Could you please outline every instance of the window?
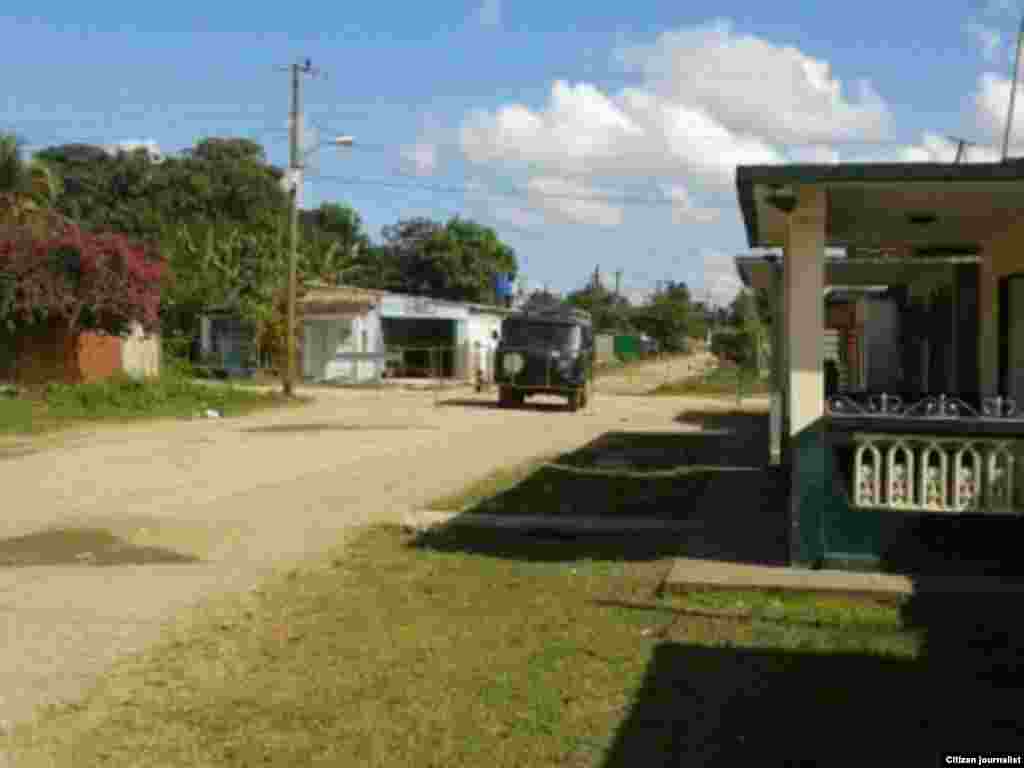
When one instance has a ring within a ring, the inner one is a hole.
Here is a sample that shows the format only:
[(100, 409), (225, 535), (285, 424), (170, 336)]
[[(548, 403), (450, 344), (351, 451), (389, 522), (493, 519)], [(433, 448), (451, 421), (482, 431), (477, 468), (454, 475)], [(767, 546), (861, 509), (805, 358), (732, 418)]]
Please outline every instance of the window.
[(510, 347), (520, 347), (537, 346), (575, 349), (580, 346), (581, 338), (581, 328), (576, 325), (545, 322), (526, 322), (519, 320), (506, 321), (503, 327), (504, 342)]

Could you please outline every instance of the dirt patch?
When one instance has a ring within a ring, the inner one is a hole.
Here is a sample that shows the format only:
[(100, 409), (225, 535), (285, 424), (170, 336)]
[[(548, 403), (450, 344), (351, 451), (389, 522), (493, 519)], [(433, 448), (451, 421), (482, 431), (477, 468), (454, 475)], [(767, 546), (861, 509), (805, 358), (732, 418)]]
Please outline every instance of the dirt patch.
[(33, 534), (0, 540), (0, 567), (79, 564), (84, 565), (131, 565), (161, 563), (187, 563), (196, 562), (197, 558), (160, 547), (135, 545), (104, 530), (94, 529), (56, 529)]

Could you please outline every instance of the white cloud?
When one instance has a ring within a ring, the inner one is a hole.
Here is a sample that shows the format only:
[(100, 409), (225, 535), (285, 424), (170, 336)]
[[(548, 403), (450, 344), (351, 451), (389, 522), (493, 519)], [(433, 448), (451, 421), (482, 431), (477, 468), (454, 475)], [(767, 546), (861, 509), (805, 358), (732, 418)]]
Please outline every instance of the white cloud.
[(502, 9), (501, 0), (485, 0), (476, 12), (477, 21), (483, 26), (492, 27), (500, 26), (502, 18)]
[(1001, 47), (1001, 33), (997, 29), (971, 20), (966, 26), (967, 33), (974, 44), (978, 45), (985, 60), (991, 62), (996, 60)]
[[(951, 138), (929, 132), (925, 132), (919, 144), (898, 148), (896, 160), (903, 162), (917, 162), (950, 163), (955, 161), (959, 143)], [(965, 162), (997, 162), (1000, 158), (999, 154), (991, 145), (965, 146), (965, 155), (960, 159)]]
[[(700, 221), (709, 235), (720, 233), (721, 212), (702, 202), (735, 197), (736, 165), (785, 163), (834, 163), (840, 160), (835, 143), (869, 144), (889, 136), (890, 110), (870, 82), (841, 79), (826, 62), (798, 49), (737, 32), (727, 20), (666, 33), (643, 45), (622, 45), (613, 53), (617, 61), (639, 76), (628, 88), (608, 89), (591, 82), (553, 81), (541, 104), (510, 103), (466, 114), (460, 127), (460, 145), (466, 160), (519, 183), (531, 192), (568, 192), (574, 197), (588, 197), (598, 185), (620, 189), (653, 181), (675, 204), (670, 226)], [(606, 201), (560, 199), (534, 194), (529, 203), (549, 217), (607, 227), (626, 225), (621, 208)], [(731, 300), (741, 285), (731, 257), (714, 252), (707, 255), (702, 279), (699, 265), (692, 276), (695, 285), (708, 285), (722, 302)], [(646, 229), (638, 237), (652, 236)]]
[(530, 180), (527, 185), (528, 194), (536, 206), (570, 222), (589, 224), (605, 227), (617, 227), (623, 222), (622, 208), (601, 200), (589, 200), (584, 198), (600, 196), (600, 192), (580, 183), (556, 177), (538, 177)]
[(697, 297), (700, 301), (705, 299), (704, 291), (709, 292), (713, 302), (719, 305), (725, 305), (731, 303), (743, 286), (742, 282), (738, 276), (733, 257), (718, 251), (703, 249), (702, 254), (703, 278), (704, 290), (697, 292)]
[(664, 194), (674, 202), (672, 210), (674, 223), (709, 223), (715, 221), (719, 218), (720, 212), (716, 209), (699, 207), (695, 205), (687, 189), (679, 185), (663, 185), (662, 190)]
[(790, 161), (796, 163), (819, 164), (837, 164), (840, 160), (840, 152), (833, 147), (820, 144), (806, 146), (790, 149), (787, 154)]
[[(755, 37), (735, 35), (728, 21), (663, 34), (653, 44), (619, 49), (617, 59), (642, 74), (642, 83), (611, 94), (589, 83), (553, 82), (547, 104), (537, 109), (515, 103), (469, 114), (461, 126), (461, 143), (467, 158), (474, 162), (511, 168), (525, 166), (535, 173), (566, 174), (591, 173), (618, 176), (670, 176), (692, 186), (732, 187), (736, 165), (779, 163), (788, 159), (780, 143), (824, 144), (841, 139), (874, 139), (886, 134), (890, 112), (868, 82), (859, 82), (856, 102), (844, 97), (842, 83), (831, 76), (828, 63), (807, 56), (793, 48), (781, 48)], [(835, 161), (825, 149), (812, 149), (812, 155), (822, 161)]]
[(621, 48), (616, 55), (624, 65), (645, 75), (646, 90), (668, 102), (705, 110), (728, 130), (782, 143), (821, 142), (853, 138), (881, 138), (887, 133), (890, 116), (885, 103), (866, 79), (856, 82), (856, 101), (844, 96), (842, 82), (833, 77), (828, 62), (811, 57), (792, 47), (781, 47), (754, 36), (734, 34), (731, 21), (718, 20), (702, 26), (666, 32), (652, 44)]
[[(976, 115), (979, 126), (989, 138), (998, 141), (1001, 145), (1008, 111), (1011, 88), (1009, 79), (987, 71), (979, 79), (975, 100)], [(1024, 87), (1018, 82), (1013, 121), (1013, 139), (1020, 143), (1024, 143), (1024, 126), (1021, 122), (1024, 118)]]

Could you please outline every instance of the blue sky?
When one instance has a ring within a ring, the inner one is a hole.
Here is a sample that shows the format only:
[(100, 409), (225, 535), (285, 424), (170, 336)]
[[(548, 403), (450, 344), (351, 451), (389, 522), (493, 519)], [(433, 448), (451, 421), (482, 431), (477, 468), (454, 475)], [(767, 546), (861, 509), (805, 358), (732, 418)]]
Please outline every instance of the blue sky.
[[(955, 0), (932, 6), (864, 0), (854, 4), (795, 2), (767, 6), (754, 0), (603, 2), (599, 0), (495, 0), (313, 4), (309, 6), (181, 2), (170, 4), (52, 2), (44, 5), (8, 1), (0, 15), (0, 68), (7, 74), (0, 102), (0, 128), (15, 130), (33, 145), (152, 141), (168, 152), (188, 147), (204, 136), (247, 136), (263, 143), (274, 163), (287, 164), (288, 78), (276, 68), (307, 56), (329, 76), (304, 82), (305, 114), (312, 135), (354, 134), (359, 146), (350, 150), (320, 149), (303, 190), (306, 205), (340, 199), (359, 209), (372, 236), (401, 217), (467, 215), (493, 227), (516, 248), (527, 283), (570, 291), (598, 264), (607, 276), (621, 268), (624, 287), (637, 298), (662, 279), (685, 280), (697, 292), (725, 300), (737, 289), (729, 258), (746, 247), (732, 179), (737, 162), (952, 160), (950, 134), (997, 147), (1008, 97), (1014, 38), (1021, 8), (1011, 0)], [(995, 150), (978, 147), (969, 160), (992, 159)]]

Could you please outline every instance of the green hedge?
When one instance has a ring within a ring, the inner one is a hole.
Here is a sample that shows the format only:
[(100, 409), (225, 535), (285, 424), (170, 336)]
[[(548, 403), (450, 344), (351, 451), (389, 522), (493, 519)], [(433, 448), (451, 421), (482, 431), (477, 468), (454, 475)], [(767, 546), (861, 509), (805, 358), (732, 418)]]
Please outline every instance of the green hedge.
[(720, 359), (731, 361), (744, 368), (754, 368), (757, 364), (757, 356), (754, 338), (748, 333), (736, 331), (716, 331), (713, 337), (711, 350), (714, 355)]

